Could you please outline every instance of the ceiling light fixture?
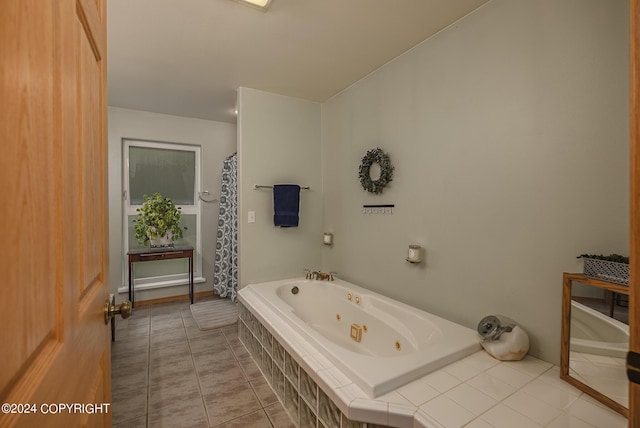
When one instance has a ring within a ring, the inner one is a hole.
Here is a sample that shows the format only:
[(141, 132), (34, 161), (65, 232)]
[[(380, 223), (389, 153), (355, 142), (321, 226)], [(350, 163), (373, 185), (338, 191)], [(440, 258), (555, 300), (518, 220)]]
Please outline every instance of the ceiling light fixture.
[(269, 5), (271, 1), (272, 0), (235, 0), (237, 1), (248, 6), (250, 6), (265, 11)]

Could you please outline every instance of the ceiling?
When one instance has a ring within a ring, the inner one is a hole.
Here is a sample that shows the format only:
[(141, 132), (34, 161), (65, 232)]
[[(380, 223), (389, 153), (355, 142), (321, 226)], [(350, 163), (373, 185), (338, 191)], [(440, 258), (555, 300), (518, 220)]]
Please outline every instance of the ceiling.
[(109, 105), (153, 112), (235, 123), (236, 88), (242, 86), (318, 102), (323, 102), (381, 66), (488, 1), (480, 0), (273, 0), (266, 13), (231, 0), (108, 0), (108, 67)]

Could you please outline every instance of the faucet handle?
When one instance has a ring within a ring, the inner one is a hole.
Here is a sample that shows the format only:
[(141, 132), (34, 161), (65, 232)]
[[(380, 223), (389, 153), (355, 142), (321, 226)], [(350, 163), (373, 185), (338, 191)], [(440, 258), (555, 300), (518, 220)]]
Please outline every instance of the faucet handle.
[(338, 273), (333, 271), (331, 272), (329, 272), (329, 281), (334, 281), (334, 275), (335, 275)]
[(305, 274), (305, 278), (307, 279), (311, 279), (311, 270), (306, 268), (304, 270)]

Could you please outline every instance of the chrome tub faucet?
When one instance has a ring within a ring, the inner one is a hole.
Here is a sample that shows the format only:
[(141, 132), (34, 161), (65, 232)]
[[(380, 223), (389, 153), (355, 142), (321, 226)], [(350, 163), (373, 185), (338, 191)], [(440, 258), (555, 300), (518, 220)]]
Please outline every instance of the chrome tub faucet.
[(312, 271), (309, 269), (304, 269), (306, 276), (305, 274), (305, 279), (334, 281), (335, 277), (333, 276), (338, 273), (336, 272), (329, 272), (329, 273), (318, 271)]

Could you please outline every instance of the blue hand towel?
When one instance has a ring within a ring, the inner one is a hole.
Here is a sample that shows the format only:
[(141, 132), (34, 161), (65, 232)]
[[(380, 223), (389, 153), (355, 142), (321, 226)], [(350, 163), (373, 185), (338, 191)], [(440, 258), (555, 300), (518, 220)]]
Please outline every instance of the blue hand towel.
[(282, 227), (298, 227), (299, 221), (299, 207), (300, 185), (281, 184), (273, 186), (274, 204), (274, 225)]

